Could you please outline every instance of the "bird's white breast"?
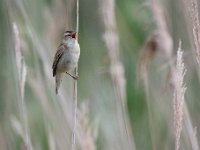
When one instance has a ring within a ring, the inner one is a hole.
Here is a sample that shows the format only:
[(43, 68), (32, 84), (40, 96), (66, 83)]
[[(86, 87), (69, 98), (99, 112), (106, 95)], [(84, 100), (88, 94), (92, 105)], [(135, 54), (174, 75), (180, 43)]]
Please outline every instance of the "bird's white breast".
[(73, 64), (77, 64), (79, 59), (80, 53), (80, 49), (79, 45), (77, 41), (75, 41), (74, 46), (73, 44), (72, 48), (69, 48), (70, 54), (72, 58), (72, 62)]
[(70, 40), (67, 42), (68, 48), (64, 53), (59, 62), (60, 69), (58, 69), (62, 72), (70, 71), (74, 69), (77, 66), (80, 54), (80, 48), (78, 42), (75, 40)]

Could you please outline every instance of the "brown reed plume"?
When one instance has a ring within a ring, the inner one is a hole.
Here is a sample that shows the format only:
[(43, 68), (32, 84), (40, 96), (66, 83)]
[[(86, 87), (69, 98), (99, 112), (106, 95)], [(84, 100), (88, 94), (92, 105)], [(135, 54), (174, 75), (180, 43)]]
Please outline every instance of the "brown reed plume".
[(152, 33), (149, 36), (145, 42), (139, 61), (138, 66), (138, 73), (137, 78), (143, 80), (145, 88), (146, 88), (146, 94), (148, 95), (148, 70), (149, 65), (157, 53), (160, 52), (165, 59), (169, 61), (172, 57), (173, 46), (173, 42), (171, 37), (169, 33), (167, 28), (167, 24), (165, 20), (163, 9), (161, 5), (158, 0), (149, 0), (149, 5), (152, 11), (156, 27), (156, 30)]

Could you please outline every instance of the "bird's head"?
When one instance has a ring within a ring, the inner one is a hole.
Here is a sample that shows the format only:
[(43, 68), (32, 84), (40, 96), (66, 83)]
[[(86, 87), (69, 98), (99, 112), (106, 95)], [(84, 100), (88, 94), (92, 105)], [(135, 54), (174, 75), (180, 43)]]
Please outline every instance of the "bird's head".
[(64, 33), (64, 37), (67, 38), (76, 39), (77, 37), (77, 32), (73, 31), (65, 31)]

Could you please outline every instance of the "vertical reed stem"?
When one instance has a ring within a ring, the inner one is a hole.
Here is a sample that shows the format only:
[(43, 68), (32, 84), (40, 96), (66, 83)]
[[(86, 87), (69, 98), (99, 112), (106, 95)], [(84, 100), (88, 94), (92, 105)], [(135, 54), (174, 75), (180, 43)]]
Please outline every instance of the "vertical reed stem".
[[(77, 116), (77, 82), (76, 80), (72, 81), (74, 82), (73, 85), (73, 117), (74, 121), (72, 135), (72, 150), (75, 150), (76, 138), (75, 136), (76, 132)], [(79, 24), (79, 0), (77, 0), (76, 7), (76, 24), (77, 40), (78, 40)], [(75, 72), (75, 75), (78, 76), (78, 65), (77, 65), (74, 72)]]

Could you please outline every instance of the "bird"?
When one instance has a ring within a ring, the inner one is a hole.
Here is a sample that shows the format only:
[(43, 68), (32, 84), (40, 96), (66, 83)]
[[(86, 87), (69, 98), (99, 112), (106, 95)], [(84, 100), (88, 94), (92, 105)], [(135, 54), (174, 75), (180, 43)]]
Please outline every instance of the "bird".
[(65, 31), (64, 34), (64, 38), (60, 45), (59, 45), (55, 54), (52, 67), (53, 73), (53, 77), (55, 77), (55, 83), (56, 85), (55, 90), (56, 94), (58, 94), (58, 90), (60, 86), (62, 80), (63, 74), (67, 74), (75, 80), (77, 80), (79, 76), (73, 75), (70, 73), (77, 67), (79, 59), (80, 53), (80, 48), (79, 44), (77, 40), (77, 32), (73, 31)]

